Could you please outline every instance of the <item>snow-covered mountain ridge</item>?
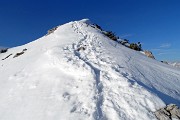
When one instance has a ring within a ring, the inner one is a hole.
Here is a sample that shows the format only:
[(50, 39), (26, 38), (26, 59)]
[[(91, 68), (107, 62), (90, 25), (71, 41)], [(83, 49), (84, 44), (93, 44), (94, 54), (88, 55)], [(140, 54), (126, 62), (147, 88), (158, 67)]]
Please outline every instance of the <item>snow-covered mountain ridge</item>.
[(9, 49), (6, 53), (0, 54), (0, 109), (0, 119), (5, 120), (87, 120), (149, 120), (156, 119), (154, 112), (159, 109), (170, 103), (176, 104), (180, 107), (180, 70), (170, 66), (149, 58), (138, 52), (125, 47), (111, 40), (102, 34), (100, 30), (91, 27), (89, 20), (82, 20), (68, 23), (58, 27), (52, 33), (25, 45)]

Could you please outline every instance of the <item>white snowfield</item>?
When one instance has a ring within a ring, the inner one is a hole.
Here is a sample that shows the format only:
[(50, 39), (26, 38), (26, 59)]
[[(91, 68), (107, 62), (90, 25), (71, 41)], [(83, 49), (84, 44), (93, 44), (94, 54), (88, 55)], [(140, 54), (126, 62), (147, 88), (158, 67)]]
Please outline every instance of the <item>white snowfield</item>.
[[(180, 70), (147, 57), (141, 53), (127, 48), (108, 38), (98, 29), (91, 27), (89, 20), (84, 19), (84, 20), (72, 22), (66, 24), (58, 27), (57, 30), (50, 34), (25, 45), (9, 49), (6, 53), (0, 54), (0, 120), (156, 120), (154, 112), (159, 109), (170, 103), (176, 104), (180, 107)], [(15, 57), (16, 53), (21, 53), (25, 49), (23, 54), (19, 54)]]

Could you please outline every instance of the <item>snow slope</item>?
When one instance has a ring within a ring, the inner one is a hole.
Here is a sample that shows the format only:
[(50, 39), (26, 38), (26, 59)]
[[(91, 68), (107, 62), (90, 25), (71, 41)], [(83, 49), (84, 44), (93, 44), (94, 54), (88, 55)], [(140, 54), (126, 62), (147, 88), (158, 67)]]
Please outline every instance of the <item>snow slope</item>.
[[(174, 103), (180, 106), (180, 70), (147, 57), (141, 53), (127, 48), (111, 40), (103, 35), (100, 30), (91, 27), (89, 20), (84, 19), (84, 20), (72, 22), (66, 24), (58, 27), (55, 32), (25, 45), (9, 49), (6, 53), (0, 54), (0, 116), (0, 120), (149, 120), (156, 119), (154, 112), (169, 103)], [(22, 52), (24, 48), (28, 49), (23, 54), (13, 58), (16, 53)]]

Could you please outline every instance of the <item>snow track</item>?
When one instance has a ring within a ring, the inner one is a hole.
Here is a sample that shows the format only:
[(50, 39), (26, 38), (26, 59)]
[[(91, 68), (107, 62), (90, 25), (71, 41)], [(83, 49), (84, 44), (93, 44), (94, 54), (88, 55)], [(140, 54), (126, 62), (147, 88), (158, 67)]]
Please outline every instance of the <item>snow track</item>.
[[(124, 111), (127, 104), (123, 106), (116, 102), (119, 97), (118, 93), (119, 94), (126, 94), (132, 97), (131, 90), (130, 93), (124, 93), (122, 90), (121, 93), (112, 90), (109, 95), (109, 91), (114, 85), (112, 84), (115, 84), (121, 80), (121, 85), (118, 86), (118, 88), (122, 88), (126, 87), (123, 85), (127, 85), (127, 89), (134, 89), (133, 92), (137, 91), (138, 93), (134, 94), (139, 96), (139, 90), (131, 85), (131, 88), (129, 88), (130, 83), (129, 85), (128, 78), (129, 80), (128, 73), (121, 73), (120, 71), (121, 67), (117, 64), (117, 65), (113, 63), (113, 59), (108, 56), (104, 56), (106, 50), (102, 47), (102, 43), (100, 42), (98, 38), (95, 34), (89, 33), (83, 29), (84, 30), (81, 30), (83, 26), (87, 26), (86, 25), (85, 23), (80, 23), (76, 22), (73, 26), (74, 30), (81, 35), (82, 35), (83, 40), (82, 38), (80, 42), (78, 42), (75, 48), (85, 47), (85, 50), (79, 50), (81, 51), (74, 50), (75, 55), (80, 59), (86, 63), (91, 69), (92, 70), (95, 77), (94, 77), (96, 81), (96, 86), (97, 92), (95, 96), (97, 98), (96, 107), (97, 110), (95, 114), (95, 119), (99, 120), (100, 119), (110, 119), (110, 117), (106, 114), (109, 107), (106, 108), (105, 106), (112, 105), (113, 110), (110, 111), (112, 112), (114, 111), (113, 115), (114, 114), (122, 119), (126, 119), (127, 118), (131, 119), (134, 117), (132, 116), (127, 116), (125, 111)], [(107, 80), (107, 78), (112, 81), (111, 82), (109, 86)], [(151, 113), (150, 111), (149, 116), (153, 116), (153, 115), (152, 111)], [(120, 100), (122, 101), (128, 101), (125, 99), (123, 99), (124, 97)], [(131, 82), (129, 82), (134, 84), (137, 82), (135, 81)], [(122, 78), (125, 77), (125, 75), (128, 79)], [(135, 100), (135, 104), (140, 104), (136, 102)], [(142, 109), (142, 111), (147, 111), (144, 109)], [(135, 87), (139, 87), (136, 84)], [(136, 116), (140, 118), (142, 117), (140, 116)], [(117, 95), (118, 95), (117, 97), (113, 97)], [(130, 61), (130, 57), (128, 61)], [(123, 77), (119, 77), (119, 76), (123, 76)], [(145, 99), (142, 101), (146, 101)], [(149, 112), (148, 109), (147, 112)], [(142, 119), (144, 119), (143, 116)], [(97, 54), (100, 53), (102, 54)]]
[[(88, 63), (87, 58), (85, 58), (81, 57), (81, 52), (82, 52), (81, 50), (77, 51), (79, 50), (74, 50), (75, 55), (80, 59), (86, 63), (86, 65), (88, 65), (91, 69), (94, 75), (94, 78), (96, 81), (95, 80), (97, 92), (95, 96), (93, 97), (97, 99), (96, 104), (96, 112), (94, 113), (94, 117), (96, 120), (100, 120), (103, 119), (102, 105), (103, 103), (103, 88), (100, 77), (101, 70), (93, 65), (91, 64), (94, 64), (89, 62)], [(77, 22), (75, 22), (73, 26), (73, 27), (75, 31), (76, 32), (81, 34), (84, 38), (85, 39), (83, 39), (78, 43), (77, 44), (75, 48), (79, 48), (84, 47), (84, 50), (88, 50), (90, 54), (91, 51), (92, 53), (92, 50), (94, 53), (97, 52), (99, 51), (94, 51), (92, 49), (92, 47), (90, 46), (86, 46), (89, 44), (95, 44), (93, 43), (96, 39), (97, 41), (97, 37), (94, 36), (96, 35), (92, 35), (87, 32), (88, 31), (83, 31), (81, 30), (81, 26), (85, 25), (83, 24), (81, 24)], [(88, 55), (87, 53), (86, 56)], [(92, 60), (91, 62), (93, 62)], [(94, 37), (91, 37), (92, 36)]]

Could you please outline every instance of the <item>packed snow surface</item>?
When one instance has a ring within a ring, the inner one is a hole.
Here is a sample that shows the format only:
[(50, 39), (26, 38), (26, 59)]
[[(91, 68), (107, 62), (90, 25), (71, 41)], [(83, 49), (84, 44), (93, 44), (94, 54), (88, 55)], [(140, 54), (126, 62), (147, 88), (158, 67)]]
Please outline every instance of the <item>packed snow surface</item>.
[(127, 48), (116, 42), (111, 40), (102, 34), (101, 30), (92, 27), (91, 23), (87, 20), (82, 20), (68, 23), (59, 27), (52, 33), (25, 45), (9, 49), (6, 53), (0, 54), (0, 120), (151, 120), (156, 119), (154, 112), (159, 109), (164, 107), (166, 104), (173, 103), (180, 106), (180, 70), (147, 57), (141, 53)]

